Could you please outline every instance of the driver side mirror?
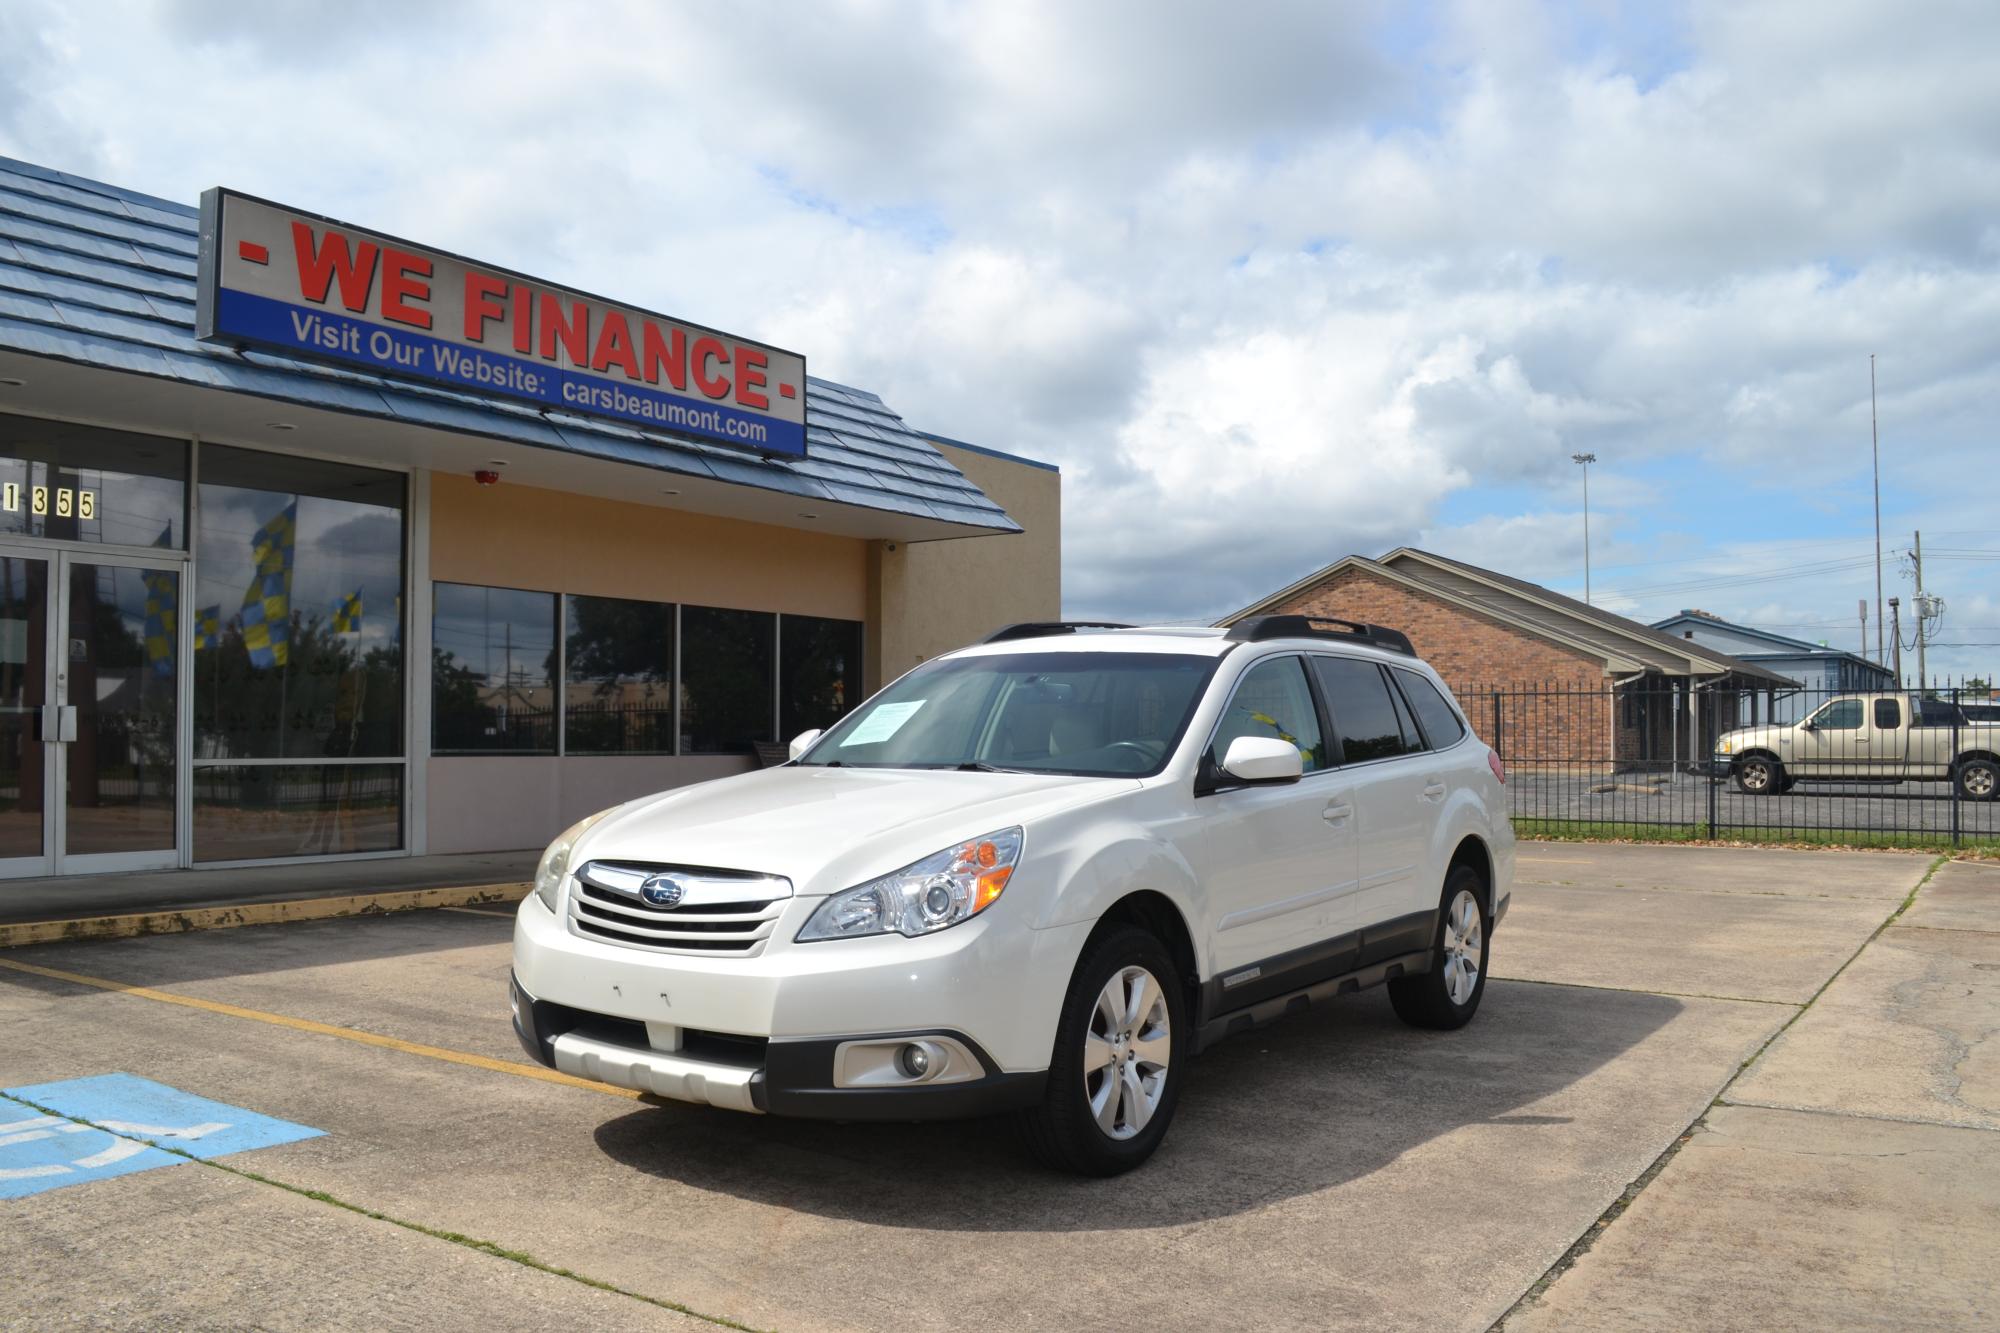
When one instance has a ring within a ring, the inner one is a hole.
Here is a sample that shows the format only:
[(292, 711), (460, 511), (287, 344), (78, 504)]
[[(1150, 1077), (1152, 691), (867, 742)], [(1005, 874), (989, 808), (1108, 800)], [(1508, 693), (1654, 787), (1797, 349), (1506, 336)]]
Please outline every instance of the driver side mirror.
[(1819, 729), (1818, 724), (1809, 718), (1802, 723), (1802, 728), (1806, 731), (1811, 732), (1815, 732)]
[(1221, 764), (1222, 771), (1237, 781), (1257, 784), (1299, 781), (1303, 773), (1303, 759), (1298, 747), (1289, 741), (1273, 737), (1241, 736), (1230, 743)]
[(823, 733), (823, 729), (812, 729), (799, 734), (789, 742), (788, 755), (789, 760), (797, 760), (814, 744)]

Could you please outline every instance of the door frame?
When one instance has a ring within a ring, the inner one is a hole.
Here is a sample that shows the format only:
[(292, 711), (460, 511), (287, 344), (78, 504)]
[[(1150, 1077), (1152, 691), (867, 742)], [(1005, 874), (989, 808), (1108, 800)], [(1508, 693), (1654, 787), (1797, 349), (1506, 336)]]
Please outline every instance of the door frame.
[(172, 650), (175, 664), (175, 734), (173, 838), (164, 849), (72, 855), (64, 850), (68, 825), (68, 743), (47, 737), (47, 720), (55, 715), (45, 711), (43, 749), (43, 854), (38, 858), (15, 858), (0, 863), (0, 880), (176, 868), (185, 864), (189, 815), (191, 673), (187, 670), (191, 626), (185, 610), (192, 564), (187, 551), (15, 539), (0, 540), (0, 556), (38, 561), (47, 568), (48, 590), (44, 652), (45, 710), (61, 706), (67, 701), (70, 571), (76, 565), (172, 570), (177, 580), (175, 627)]

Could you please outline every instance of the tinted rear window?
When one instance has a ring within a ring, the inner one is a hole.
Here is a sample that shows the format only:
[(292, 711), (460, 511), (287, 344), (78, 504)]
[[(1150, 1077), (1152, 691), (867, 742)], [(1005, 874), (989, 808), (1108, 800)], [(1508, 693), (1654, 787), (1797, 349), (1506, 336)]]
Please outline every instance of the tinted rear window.
[(1464, 734), (1464, 726), (1454, 710), (1428, 678), (1414, 672), (1397, 668), (1396, 675), (1410, 704), (1414, 709), (1432, 748), (1445, 748), (1457, 742)]
[(1405, 738), (1403, 725), (1381, 668), (1373, 663), (1356, 659), (1316, 656), (1312, 660), (1342, 749), (1343, 763), (1393, 757), (1417, 748)]

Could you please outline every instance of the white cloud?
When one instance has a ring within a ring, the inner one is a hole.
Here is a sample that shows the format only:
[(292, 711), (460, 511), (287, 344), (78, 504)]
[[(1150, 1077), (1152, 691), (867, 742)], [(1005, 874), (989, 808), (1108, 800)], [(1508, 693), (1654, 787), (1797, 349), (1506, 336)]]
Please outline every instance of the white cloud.
[[(2000, 9), (1970, 0), (1911, 9), (1847, 0), (1565, 10), (1468, 0), (1435, 16), (1401, 6), (993, 3), (863, 0), (792, 7), (295, 5), (127, 4), (111, 12), (45, 2), (0, 10), (0, 151), (180, 198), (223, 182), (805, 350), (815, 371), (877, 389), (920, 427), (1060, 461), (1066, 472), (1068, 610), (1191, 619), (1228, 610), (1338, 555), (1415, 540), (1572, 587), (1581, 546), (1572, 450), (1597, 450), (1592, 520), (1607, 590), (1743, 572), (1793, 525), (1866, 527), (1867, 354), (1879, 350), (1891, 527), (1978, 528), (1991, 508), (1957, 481), (1983, 474), (2000, 388)], [(1856, 595), (1831, 578), (1785, 614), (1837, 621)], [(1440, 520), (1472, 487), (1497, 497), (1485, 518)], [(1969, 592), (1984, 565), (1952, 567)]]

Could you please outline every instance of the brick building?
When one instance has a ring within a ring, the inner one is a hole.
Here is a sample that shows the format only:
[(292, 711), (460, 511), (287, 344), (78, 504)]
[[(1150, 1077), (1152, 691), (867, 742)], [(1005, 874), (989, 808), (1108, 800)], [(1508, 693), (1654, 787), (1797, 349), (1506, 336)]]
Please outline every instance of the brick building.
[[(1674, 637), (1530, 582), (1405, 546), (1375, 560), (1351, 554), (1223, 619), (1223, 625), (1252, 614), (1295, 613), (1374, 623), (1401, 629), (1452, 688), (1480, 731), (1510, 761), (1569, 768), (1621, 767), (1699, 761), (1711, 743), (1709, 693), (1773, 695), (1798, 688), (1795, 681), (1687, 639)], [(1683, 720), (1698, 713), (1702, 723), (1691, 728)]]

